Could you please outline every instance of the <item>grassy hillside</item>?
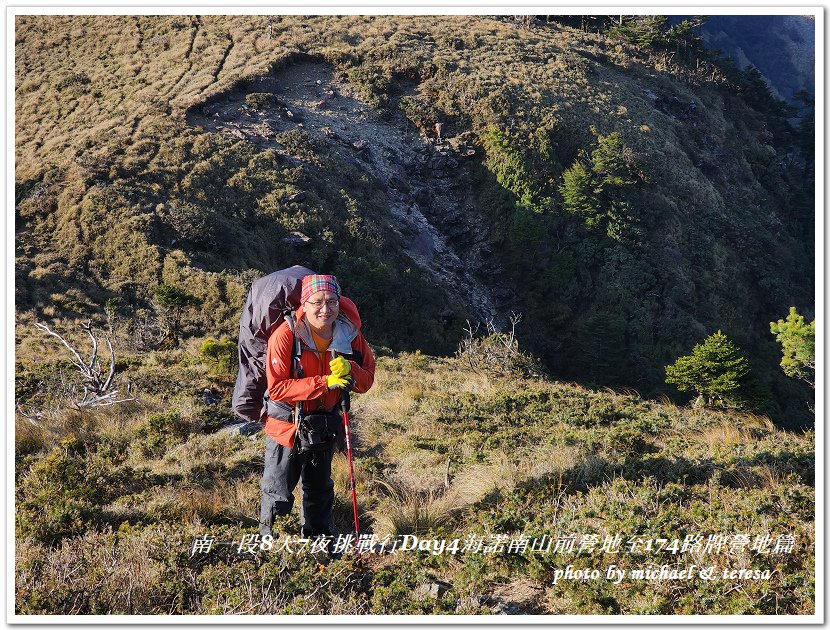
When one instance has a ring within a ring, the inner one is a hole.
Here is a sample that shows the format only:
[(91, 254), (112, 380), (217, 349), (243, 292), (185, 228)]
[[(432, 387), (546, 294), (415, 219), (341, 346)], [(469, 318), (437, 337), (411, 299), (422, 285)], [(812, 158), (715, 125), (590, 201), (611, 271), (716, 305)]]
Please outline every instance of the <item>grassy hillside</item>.
[(19, 341), (30, 337), (33, 318), (67, 322), (89, 317), (103, 324), (107, 310), (132, 329), (159, 324), (152, 291), (159, 285), (177, 286), (195, 297), (178, 313), (183, 337), (234, 336), (236, 318), (251, 278), (296, 263), (338, 275), (362, 309), (369, 338), (393, 349), (450, 354), (466, 319), (504, 321), (512, 310), (526, 315), (520, 339), (559, 377), (587, 384), (635, 387), (646, 394), (678, 393), (665, 385), (663, 367), (718, 328), (750, 355), (760, 389), (753, 407), (786, 426), (809, 425), (808, 392), (782, 376), (768, 325), (795, 305), (811, 319), (813, 308), (812, 166), (761, 84), (703, 58), (684, 58), (551, 23), (526, 27), (485, 17), (18, 16), (16, 26), (16, 297)]
[[(415, 353), (380, 357), (375, 388), (353, 402), (357, 485), (362, 531), (392, 537), (408, 534), (427, 539), (461, 540), (456, 552), (408, 551), (365, 554), (362, 567), (350, 555), (321, 569), (310, 554), (290, 554), (279, 546), (257, 555), (236, 552), (243, 535), (256, 532), (263, 441), (217, 431), (217, 419), (229, 413), (230, 383), (184, 351), (150, 354), (131, 369), (154, 393), (132, 407), (121, 405), (96, 412), (54, 411), (33, 424), (19, 418), (16, 443), (16, 610), (20, 614), (319, 613), (346, 614), (805, 614), (814, 612), (814, 435), (780, 431), (766, 417), (681, 408), (610, 390), (595, 391), (538, 377), (472, 371), (466, 358), (443, 359)], [(611, 563), (622, 569), (716, 567), (717, 580), (689, 579), (556, 580), (557, 569), (606, 569)], [(344, 455), (334, 461), (336, 492), (335, 517), (341, 532), (351, 530), (351, 508)], [(520, 539), (574, 540), (573, 551), (507, 551), (507, 541)], [(696, 548), (646, 551), (645, 539), (683, 540), (700, 535)], [(723, 578), (723, 570), (769, 570), (768, 579)], [(217, 543), (209, 553), (190, 554), (195, 537), (214, 536)], [(296, 513), (278, 524), (282, 535), (300, 533)], [(792, 550), (773, 552), (778, 536), (792, 536)], [(601, 551), (606, 538), (620, 534), (620, 549)], [(483, 541), (481, 550), (459, 551), (470, 538)], [(721, 548), (706, 548), (709, 535), (724, 535)], [(438, 583), (449, 589), (438, 599), (425, 594)], [(768, 535), (767, 551), (752, 551), (752, 544)], [(747, 535), (749, 543), (739, 546), (735, 535)]]

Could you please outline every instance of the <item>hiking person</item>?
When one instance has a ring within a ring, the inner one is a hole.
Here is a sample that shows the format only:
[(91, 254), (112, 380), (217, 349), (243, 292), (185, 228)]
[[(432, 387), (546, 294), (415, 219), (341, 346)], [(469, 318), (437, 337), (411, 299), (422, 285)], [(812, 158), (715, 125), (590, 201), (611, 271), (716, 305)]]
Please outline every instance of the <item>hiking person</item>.
[(296, 313), (296, 324), (289, 317), (268, 337), (266, 359), (266, 443), (260, 518), (260, 533), (273, 535), (274, 517), (290, 514), (294, 501), (293, 493), (298, 481), (302, 481), (301, 529), (304, 537), (333, 536), (332, 510), (334, 499), (334, 483), (331, 477), (331, 464), (336, 442), (342, 428), (342, 420), (338, 411), (342, 392), (367, 392), (374, 382), (375, 360), (361, 332), (359, 315), (352, 301), (341, 297), (341, 289), (334, 275), (307, 275), (302, 278), (301, 304)]

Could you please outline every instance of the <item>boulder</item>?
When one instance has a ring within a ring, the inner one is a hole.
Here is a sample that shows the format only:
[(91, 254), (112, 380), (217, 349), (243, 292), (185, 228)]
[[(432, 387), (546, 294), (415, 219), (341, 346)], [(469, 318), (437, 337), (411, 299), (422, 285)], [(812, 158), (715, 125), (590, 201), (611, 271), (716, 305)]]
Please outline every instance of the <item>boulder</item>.
[(520, 607), (513, 603), (509, 602), (498, 602), (491, 610), (494, 614), (503, 615), (521, 615), (526, 614)]
[(452, 588), (450, 584), (438, 581), (428, 584), (424, 584), (416, 588), (413, 592), (413, 596), (417, 599), (424, 599), (429, 598), (434, 599), (438, 599), (442, 598), (444, 594)]
[(287, 119), (297, 123), (304, 121), (304, 117), (298, 112), (285, 108), (285, 116)]
[(459, 599), (456, 606), (456, 612), (461, 613), (476, 613), (480, 610), (482, 606), (488, 605), (492, 600), (491, 596), (483, 595), (473, 595), (465, 597)]
[(252, 439), (257, 439), (263, 428), (263, 424), (256, 422), (245, 421), (238, 418), (223, 418), (222, 422), (224, 426), (218, 431), (221, 433), (228, 433), (238, 435)]
[(658, 95), (656, 94), (651, 90), (647, 89), (643, 89), (642, 91), (645, 96), (650, 100), (654, 102), (658, 100)]
[(302, 246), (307, 245), (311, 242), (311, 238), (305, 235), (300, 232), (293, 232), (283, 238), (283, 242), (289, 245), (294, 246)]

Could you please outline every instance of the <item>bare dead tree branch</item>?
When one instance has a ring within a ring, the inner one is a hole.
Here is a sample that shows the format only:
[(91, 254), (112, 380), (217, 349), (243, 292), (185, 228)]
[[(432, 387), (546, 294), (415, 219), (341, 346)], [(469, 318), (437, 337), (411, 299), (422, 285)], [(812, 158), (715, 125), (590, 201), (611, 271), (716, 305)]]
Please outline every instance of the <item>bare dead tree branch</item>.
[(114, 349), (109, 336), (106, 336), (105, 339), (107, 343), (110, 353), (110, 367), (108, 375), (106, 380), (103, 385), (103, 388), (105, 391), (110, 389), (115, 372), (116, 361)]
[(83, 371), (85, 367), (85, 363), (76, 350), (61, 336), (53, 331), (44, 324), (36, 323), (33, 325), (40, 330), (58, 339), (70, 352), (76, 359), (72, 362), (79, 370)]
[(511, 328), (509, 332), (502, 332), (498, 330), (493, 320), (489, 319), (484, 322), (486, 329), (484, 336), (478, 336), (480, 323), (474, 326), (468, 321), (457, 350), (456, 355), (462, 363), (476, 373), (505, 376), (512, 374), (519, 374), (530, 376), (541, 374), (541, 367), (536, 359), (520, 351), (516, 337), (518, 324), (522, 321), (522, 314), (511, 313)]
[(63, 344), (74, 358), (71, 362), (81, 375), (84, 380), (84, 393), (81, 401), (69, 401), (77, 407), (94, 406), (105, 406), (135, 400), (134, 398), (117, 398), (118, 390), (112, 390), (114, 376), (116, 372), (116, 355), (109, 336), (104, 337), (110, 352), (110, 362), (108, 374), (105, 378), (98, 357), (99, 341), (93, 330), (91, 321), (81, 325), (82, 329), (88, 333), (92, 343), (92, 352), (88, 361), (84, 361), (79, 352), (60, 334), (50, 329), (47, 325), (40, 323), (34, 323), (36, 328), (57, 339)]
[(90, 337), (92, 344), (93, 348), (90, 360), (89, 366), (88, 366), (90, 370), (94, 370), (97, 361), (98, 347), (98, 341), (92, 332), (92, 327), (90, 320), (85, 324), (80, 325), (87, 333)]
[(25, 410), (20, 404), (16, 404), (17, 408), (19, 414), (35, 427), (42, 428), (42, 424), (39, 421), (43, 419), (43, 414), (29, 410)]
[(522, 318), (522, 314), (520, 313), (511, 312), (510, 322), (511, 324), (511, 329), (509, 337), (508, 348), (512, 348), (515, 340), (516, 327), (520, 322)]

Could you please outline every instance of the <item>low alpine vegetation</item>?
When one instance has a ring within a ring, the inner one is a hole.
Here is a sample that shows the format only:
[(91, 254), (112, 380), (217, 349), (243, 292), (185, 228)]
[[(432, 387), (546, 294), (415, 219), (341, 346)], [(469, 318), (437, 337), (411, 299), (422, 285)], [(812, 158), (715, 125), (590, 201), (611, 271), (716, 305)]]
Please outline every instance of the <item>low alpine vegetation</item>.
[[(528, 374), (472, 372), (463, 355), (452, 359), (405, 353), (379, 357), (375, 388), (353, 400), (356, 487), (362, 532), (384, 537), (410, 536), (396, 553), (365, 553), (360, 567), (350, 554), (320, 570), (311, 555), (289, 552), (280, 542), (258, 555), (238, 551), (245, 535), (256, 533), (263, 439), (220, 431), (211, 418), (229, 415), (230, 382), (218, 383), (194, 346), (191, 356), (167, 350), (152, 355), (182, 387), (179, 394), (145, 394), (142, 405), (73, 413), (74, 435), (57, 440), (49, 430), (36, 442), (21, 432), (16, 448), (16, 606), (19, 614), (241, 614), (492, 613), (506, 606), (523, 613), (620, 614), (803, 614), (813, 612), (814, 486), (814, 436), (778, 430), (767, 418), (723, 408), (687, 408), (646, 400), (632, 392), (594, 391)], [(649, 566), (717, 565), (718, 569), (770, 571), (769, 579), (665, 580), (578, 581), (553, 579), (554, 572), (570, 564), (578, 570), (604, 571), (610, 562), (627, 571)], [(336, 528), (346, 533), (353, 527), (346, 458), (334, 457)], [(686, 550), (644, 551), (645, 539), (657, 537), (681, 541), (698, 536), (701, 543)], [(281, 536), (300, 534), (296, 513), (277, 524)], [(612, 557), (599, 549), (619, 533), (623, 550)], [(566, 546), (543, 553), (514, 541), (534, 541)], [(719, 552), (703, 549), (710, 536), (730, 536)], [(566, 551), (569, 539), (577, 546), (598, 540), (592, 554)], [(211, 551), (193, 553), (194, 540), (214, 538)], [(62, 577), (70, 570), (83, 577), (69, 589)], [(733, 545), (737, 533), (751, 536), (747, 546)], [(480, 551), (460, 551), (471, 541), (482, 540)], [(768, 544), (763, 553), (750, 548), (766, 535)], [(788, 597), (771, 598), (767, 593), (784, 589)], [(163, 410), (146, 412), (164, 399)]]

